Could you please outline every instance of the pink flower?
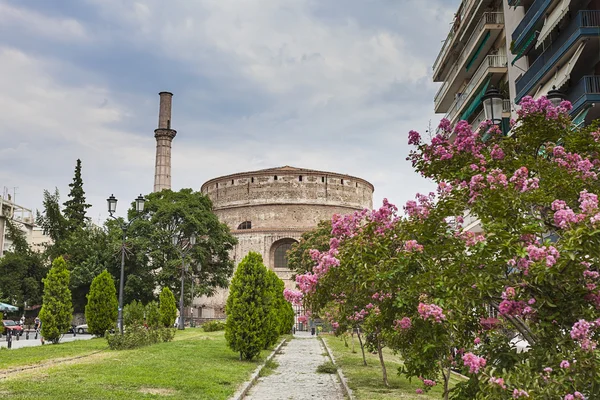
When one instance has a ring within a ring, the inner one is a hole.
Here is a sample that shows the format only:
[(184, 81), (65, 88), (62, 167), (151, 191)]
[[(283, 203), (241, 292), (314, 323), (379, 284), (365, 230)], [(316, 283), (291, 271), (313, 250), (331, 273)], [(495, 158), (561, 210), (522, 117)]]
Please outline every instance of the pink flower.
[(560, 364), (560, 368), (567, 369), (570, 367), (570, 363), (566, 360), (562, 360)]
[(474, 340), (474, 344), (476, 345), (480, 344), (481, 340), (479, 337), (476, 337)]
[(300, 305), (302, 304), (303, 294), (302, 292), (288, 289), (286, 289), (288, 288), (284, 289), (283, 294), (284, 298), (289, 302), (295, 305)]
[(444, 316), (443, 311), (439, 306), (432, 304), (419, 303), (418, 308), (418, 312), (423, 320), (426, 320), (430, 318), (436, 323), (440, 323), (447, 318)]
[(491, 152), (491, 157), (494, 159), (498, 160), (502, 160), (505, 156), (504, 152), (503, 151), (498, 145), (494, 145), (494, 146)]
[(421, 138), (419, 133), (413, 130), (412, 129), (409, 133), (409, 139), (408, 144), (411, 145), (419, 145)]
[(486, 363), (485, 358), (477, 356), (470, 352), (465, 354), (462, 358), (464, 365), (469, 367), (469, 373), (479, 373), (481, 368), (485, 367)]
[(419, 388), (415, 390), (416, 394), (423, 394), (423, 390)]
[(512, 398), (519, 398), (524, 397), (529, 398), (529, 394), (525, 390), (519, 389), (514, 389)]
[(432, 380), (426, 379), (424, 379), (423, 382), (424, 385), (430, 387), (432, 387), (436, 385), (436, 382)]
[(423, 252), (424, 247), (421, 245), (415, 240), (409, 240), (405, 242), (405, 251), (408, 252)]
[(405, 317), (400, 320), (396, 320), (395, 323), (395, 329), (401, 328), (401, 329), (405, 330), (411, 328), (412, 324), (411, 319), (407, 317)]
[(451, 124), (449, 120), (445, 118), (442, 118), (438, 126), (441, 129), (448, 132), (451, 131)]
[(500, 378), (490, 377), (490, 383), (495, 384), (499, 386), (503, 389), (506, 389), (506, 386), (503, 378)]

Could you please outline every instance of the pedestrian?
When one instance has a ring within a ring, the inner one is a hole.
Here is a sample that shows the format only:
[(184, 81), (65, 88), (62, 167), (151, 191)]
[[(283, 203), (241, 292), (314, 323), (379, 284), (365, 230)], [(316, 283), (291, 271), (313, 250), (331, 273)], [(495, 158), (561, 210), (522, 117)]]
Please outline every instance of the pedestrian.
[(23, 315), (20, 320), (20, 325), (23, 326), (24, 326), (25, 320), (25, 316)]

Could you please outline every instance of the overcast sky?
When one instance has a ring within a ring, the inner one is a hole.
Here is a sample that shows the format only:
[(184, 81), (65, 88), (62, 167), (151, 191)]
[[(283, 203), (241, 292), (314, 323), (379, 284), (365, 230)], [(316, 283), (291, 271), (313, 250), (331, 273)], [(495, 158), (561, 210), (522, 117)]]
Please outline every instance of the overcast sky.
[(172, 127), (179, 132), (173, 142), (172, 189), (191, 187), (198, 190), (203, 182), (219, 175), (286, 165), (345, 173), (366, 179), (375, 185), (374, 205), (378, 207), (385, 196), (400, 207), (417, 192), (427, 192), (435, 186), (414, 173), (408, 160), (407, 132), (412, 128), (424, 133), (430, 120), (434, 128), (442, 116), (433, 114), (433, 97), (439, 85), (431, 81), (431, 68), (460, 0), (0, 0), (0, 189), (16, 190), (16, 202), (31, 209), (40, 208), (43, 189), (58, 187), (65, 201), (77, 157), (82, 160), (85, 188), (94, 221), (106, 217), (105, 199), (113, 192), (120, 201), (119, 211), (140, 193), (152, 192), (159, 91), (173, 91)]

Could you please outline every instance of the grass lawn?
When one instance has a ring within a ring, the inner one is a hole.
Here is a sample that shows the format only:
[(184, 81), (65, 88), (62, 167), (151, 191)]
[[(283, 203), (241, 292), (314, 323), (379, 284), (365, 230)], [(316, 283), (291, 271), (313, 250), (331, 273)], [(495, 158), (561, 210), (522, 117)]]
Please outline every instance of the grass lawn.
[(88, 340), (80, 340), (71, 342), (32, 347), (28, 347), (10, 350), (3, 348), (0, 352), (0, 372), (5, 369), (10, 369), (26, 365), (33, 365), (54, 359), (73, 357), (91, 353), (99, 350), (108, 349), (106, 340), (102, 338), (97, 338)]
[[(215, 332), (205, 333), (198, 329), (187, 329), (183, 332), (178, 332), (173, 342), (159, 344), (134, 350), (114, 351), (107, 350), (89, 357), (49, 367), (44, 367), (13, 375), (0, 381), (0, 395), (5, 398), (18, 399), (99, 399), (154, 399), (164, 397), (176, 399), (226, 399), (234, 393), (239, 385), (246, 381), (260, 362), (239, 362), (239, 355), (230, 350), (226, 345), (223, 332)], [(270, 352), (265, 350), (261, 356), (266, 357)], [(11, 350), (10, 354), (22, 350)], [(45, 351), (41, 347), (35, 348)]]
[[(356, 398), (360, 400), (416, 399), (440, 399), (443, 391), (443, 383), (439, 382), (430, 392), (418, 396), (414, 390), (424, 387), (419, 379), (413, 379), (411, 383), (404, 377), (398, 375), (398, 368), (402, 363), (399, 357), (395, 355), (388, 349), (384, 349), (384, 357), (387, 369), (389, 388), (384, 387), (380, 363), (377, 354), (365, 353), (368, 365), (364, 367), (360, 347), (357, 339), (355, 338), (355, 349), (356, 353), (352, 353), (352, 343), (349, 337), (348, 342), (349, 347), (345, 346), (343, 339), (330, 335), (323, 334), (322, 336), (333, 353), (337, 363), (346, 377), (348, 384)], [(450, 382), (451, 386), (459, 381), (453, 377)]]

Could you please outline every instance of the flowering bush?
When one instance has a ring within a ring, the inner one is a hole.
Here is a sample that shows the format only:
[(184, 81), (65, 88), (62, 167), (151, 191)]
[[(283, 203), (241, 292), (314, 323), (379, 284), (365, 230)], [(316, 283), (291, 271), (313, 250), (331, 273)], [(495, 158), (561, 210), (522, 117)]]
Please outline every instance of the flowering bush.
[[(583, 129), (571, 128), (568, 101), (554, 108), (547, 99), (524, 98), (518, 120), (507, 138), (490, 122), (474, 133), (464, 120), (452, 128), (447, 120), (440, 124), (441, 132), (426, 144), (417, 132), (409, 132), (409, 143), (417, 147), (408, 157), (417, 171), (438, 183), (437, 193), (419, 194), (403, 208), (404, 216), (398, 214), (398, 208), (386, 201), (378, 210), (333, 217), (327, 245), (310, 252), (313, 267), (301, 269), (296, 277), (305, 305), (338, 324), (337, 332), (360, 325), (382, 358), (381, 347), (388, 346), (401, 354), (405, 362), (399, 373), (420, 378), (424, 385), (417, 393), (428, 391), (433, 381), (444, 385), (444, 398), (469, 399), (552, 398), (559, 399), (600, 398), (600, 355), (597, 346), (600, 336), (600, 222), (598, 170), (600, 163), (600, 131), (596, 125)], [(451, 369), (460, 369), (470, 377), (449, 392)], [(480, 221), (476, 230), (464, 225), (465, 214)], [(528, 351), (518, 351), (515, 342), (525, 342)]]

